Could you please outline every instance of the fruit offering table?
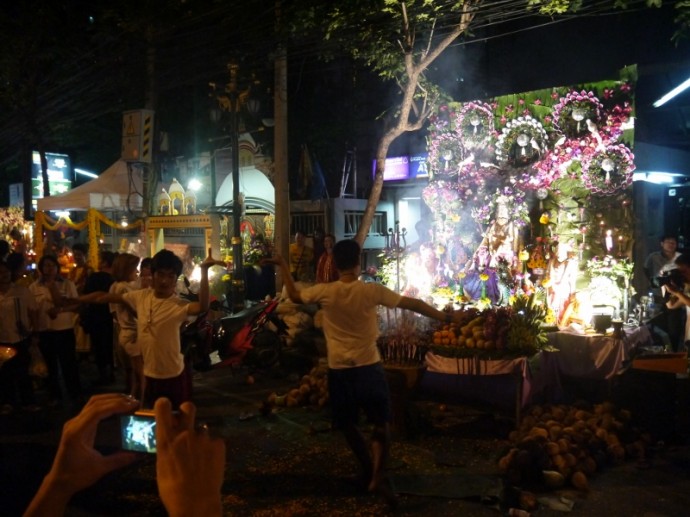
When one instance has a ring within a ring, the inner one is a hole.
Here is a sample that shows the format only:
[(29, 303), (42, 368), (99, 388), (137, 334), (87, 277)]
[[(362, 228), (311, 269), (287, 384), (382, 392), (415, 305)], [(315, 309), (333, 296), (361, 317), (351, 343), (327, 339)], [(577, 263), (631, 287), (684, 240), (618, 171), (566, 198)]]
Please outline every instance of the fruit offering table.
[(562, 403), (568, 396), (564, 384), (564, 379), (571, 378), (578, 382), (590, 383), (597, 381), (605, 382), (607, 387), (610, 380), (624, 371), (630, 365), (634, 349), (652, 344), (652, 339), (648, 327), (625, 328), (623, 336), (618, 338), (611, 335), (593, 334), (580, 334), (568, 331), (553, 332), (548, 334), (549, 348), (532, 355), (500, 359), (488, 359), (473, 355), (462, 357), (446, 357), (430, 351), (426, 354), (426, 369), (420, 383), (420, 390), (447, 399), (463, 399), (487, 404), (504, 409), (514, 408), (516, 421), (520, 420), (521, 409), (530, 405), (543, 402)]
[(540, 390), (541, 382), (532, 374), (533, 366), (541, 361), (541, 352), (531, 357), (524, 356), (501, 359), (482, 359), (477, 356), (461, 357), (446, 357), (429, 352), (426, 355), (427, 368), (422, 377), (420, 387), (422, 391), (432, 392), (438, 395), (456, 395), (461, 398), (488, 403), (495, 406), (505, 408), (511, 405), (508, 401), (514, 401), (514, 407), (516, 422), (520, 421), (521, 409), (531, 402), (535, 390)]

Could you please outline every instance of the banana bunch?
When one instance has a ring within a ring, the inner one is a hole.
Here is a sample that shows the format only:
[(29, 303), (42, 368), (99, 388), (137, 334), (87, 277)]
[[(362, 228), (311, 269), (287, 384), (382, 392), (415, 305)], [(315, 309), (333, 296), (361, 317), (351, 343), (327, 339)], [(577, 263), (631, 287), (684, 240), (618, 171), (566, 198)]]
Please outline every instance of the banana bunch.
[(544, 306), (536, 301), (534, 293), (528, 297), (523, 296), (516, 299), (512, 306), (512, 313), (510, 319), (510, 324), (507, 337), (507, 349), (531, 355), (535, 353), (546, 345), (547, 341), (547, 337), (542, 328), (546, 315), (546, 310)]

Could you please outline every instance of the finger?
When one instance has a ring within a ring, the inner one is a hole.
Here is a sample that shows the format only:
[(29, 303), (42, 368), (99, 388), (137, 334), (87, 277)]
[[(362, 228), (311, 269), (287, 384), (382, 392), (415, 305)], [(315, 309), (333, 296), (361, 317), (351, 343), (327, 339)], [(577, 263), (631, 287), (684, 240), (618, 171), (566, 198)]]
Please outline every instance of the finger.
[(140, 403), (135, 399), (123, 394), (101, 394), (92, 396), (79, 414), (74, 420), (74, 427), (81, 430), (90, 426), (95, 426), (98, 422), (115, 414), (121, 414), (131, 412), (137, 408)]
[(196, 406), (191, 402), (183, 402), (180, 407), (180, 416), (179, 420), (180, 426), (180, 431), (184, 430), (193, 431), (195, 430)]
[(156, 434), (157, 448), (161, 449), (167, 447), (168, 443), (173, 439), (176, 433), (175, 432), (172, 410), (172, 405), (169, 399), (165, 398), (160, 398), (154, 403), (154, 408), (156, 423)]

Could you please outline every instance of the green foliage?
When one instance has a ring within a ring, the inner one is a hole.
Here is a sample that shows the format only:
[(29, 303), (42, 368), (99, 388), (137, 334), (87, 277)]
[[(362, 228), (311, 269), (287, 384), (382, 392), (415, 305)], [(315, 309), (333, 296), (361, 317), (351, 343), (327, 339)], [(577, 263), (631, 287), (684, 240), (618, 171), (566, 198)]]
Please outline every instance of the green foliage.
[(682, 40), (687, 39), (690, 32), (690, 0), (683, 0), (676, 3), (675, 6), (677, 14), (674, 19), (677, 29), (674, 33), (672, 40), (677, 44)]
[(545, 15), (556, 15), (577, 12), (582, 6), (582, 0), (528, 0), (527, 4), (529, 10), (535, 10)]

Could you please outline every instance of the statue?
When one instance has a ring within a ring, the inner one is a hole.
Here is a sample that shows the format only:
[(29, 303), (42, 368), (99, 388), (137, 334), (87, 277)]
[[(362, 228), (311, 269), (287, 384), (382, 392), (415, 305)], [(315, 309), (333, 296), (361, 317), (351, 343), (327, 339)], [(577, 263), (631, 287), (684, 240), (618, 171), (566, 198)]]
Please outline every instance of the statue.
[(499, 261), (503, 260), (511, 266), (509, 267), (515, 267), (519, 243), (519, 238), (518, 227), (510, 218), (508, 206), (509, 199), (502, 195), (497, 198), (497, 206), (494, 220), (489, 227), (484, 236), (479, 248), (485, 247), (488, 253), (489, 257), (488, 267), (493, 268), (498, 267)]
[(554, 253), (549, 262), (548, 267), (547, 301), (549, 306), (553, 311), (557, 321), (560, 321), (569, 300), (576, 290), (576, 283), (579, 267), (579, 263), (574, 245), (574, 241), (571, 239), (566, 241), (558, 242)]

